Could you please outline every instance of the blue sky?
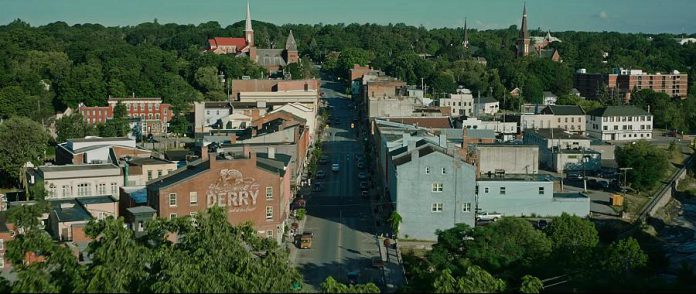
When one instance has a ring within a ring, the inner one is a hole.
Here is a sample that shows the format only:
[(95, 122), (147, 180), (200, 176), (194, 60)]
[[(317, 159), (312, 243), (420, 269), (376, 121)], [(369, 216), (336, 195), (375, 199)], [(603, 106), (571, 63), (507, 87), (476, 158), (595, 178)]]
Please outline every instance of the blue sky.
[[(402, 22), (414, 26), (422, 25), (427, 28), (463, 26), (465, 16), (470, 27), (481, 29), (504, 28), (519, 23), (524, 0), (290, 0), (250, 0), (253, 19), (277, 24), (294, 23), (397, 23)], [(6, 24), (18, 18), (35, 25), (42, 25), (56, 21), (64, 21), (71, 25), (77, 23), (99, 23), (107, 26), (132, 25), (157, 19), (161, 23), (197, 24), (213, 20), (224, 26), (242, 20), (244, 16), (245, 0), (64, 0), (0, 0), (0, 24)], [(658, 33), (662, 32), (691, 34), (696, 32), (696, 0), (527, 0), (530, 29), (540, 28), (544, 30), (559, 31), (573, 30), (580, 31), (610, 31)]]

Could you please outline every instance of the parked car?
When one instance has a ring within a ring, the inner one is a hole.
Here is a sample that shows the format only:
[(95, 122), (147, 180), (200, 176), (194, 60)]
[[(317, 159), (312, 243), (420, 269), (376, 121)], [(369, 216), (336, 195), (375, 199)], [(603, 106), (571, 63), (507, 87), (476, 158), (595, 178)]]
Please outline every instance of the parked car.
[(363, 171), (361, 171), (360, 173), (359, 171), (358, 178), (362, 180), (362, 179), (366, 179), (367, 177), (367, 173)]
[(331, 168), (333, 172), (338, 172), (340, 168), (340, 165), (337, 163), (333, 163), (335, 164), (332, 164)]
[(541, 230), (545, 229), (548, 225), (548, 221), (541, 219), (542, 220), (538, 220), (535, 225), (536, 228)]
[(318, 170), (316, 173), (316, 177), (317, 179), (321, 179), (325, 178), (326, 174), (323, 170)]
[(575, 180), (581, 180), (583, 179), (583, 175), (581, 172), (577, 172), (576, 171), (572, 172), (568, 172), (566, 175), (566, 179)]
[(502, 214), (493, 212), (480, 211), (476, 216), (477, 220), (486, 221), (497, 221), (498, 219), (502, 218)]
[(315, 183), (313, 187), (313, 191), (318, 192), (319, 192), (323, 189), (322, 188), (320, 183)]
[(365, 199), (369, 198), (368, 197), (368, 191), (364, 190), (361, 192), (362, 197)]
[(323, 155), (318, 159), (318, 163), (321, 164), (326, 164), (330, 161), (329, 160), (328, 156), (324, 155)]
[(368, 182), (366, 181), (362, 181), (361, 180), (360, 185), (361, 190), (366, 191), (368, 190)]

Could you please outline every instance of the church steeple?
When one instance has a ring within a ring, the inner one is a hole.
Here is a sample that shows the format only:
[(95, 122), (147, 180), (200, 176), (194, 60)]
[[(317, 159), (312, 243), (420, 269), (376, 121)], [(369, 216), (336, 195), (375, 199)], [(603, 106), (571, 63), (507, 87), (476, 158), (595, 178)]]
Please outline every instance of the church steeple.
[(523, 56), (527, 56), (529, 53), (530, 39), (527, 22), (527, 18), (526, 1), (524, 4), (522, 20), (521, 27), (519, 33), (518, 39), (516, 43), (517, 47), (517, 57)]
[(285, 49), (289, 51), (297, 51), (297, 47), (295, 39), (293, 35), (292, 31), (291, 29), (288, 37), (286, 41)]
[(295, 63), (299, 62), (299, 54), (296, 41), (292, 32), (292, 30), (290, 30), (288, 37), (286, 41), (285, 48), (286, 63), (288, 64)]
[(244, 29), (245, 35), (245, 39), (249, 47), (253, 47), (254, 45), (254, 41), (252, 25), (250, 10), (249, 1), (247, 1), (246, 14), (246, 18), (245, 31)]
[(464, 48), (468, 48), (469, 44), (468, 35), (467, 20), (465, 17), (464, 32), (464, 37), (463, 46)]

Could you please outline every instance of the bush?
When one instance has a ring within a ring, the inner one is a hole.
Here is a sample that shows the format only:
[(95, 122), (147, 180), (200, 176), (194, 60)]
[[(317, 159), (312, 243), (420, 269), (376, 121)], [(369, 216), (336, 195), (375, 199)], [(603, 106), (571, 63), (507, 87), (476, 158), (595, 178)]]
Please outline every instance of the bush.
[(306, 214), (306, 210), (303, 208), (298, 208), (296, 212), (296, 218), (299, 220), (305, 219), (304, 218)]

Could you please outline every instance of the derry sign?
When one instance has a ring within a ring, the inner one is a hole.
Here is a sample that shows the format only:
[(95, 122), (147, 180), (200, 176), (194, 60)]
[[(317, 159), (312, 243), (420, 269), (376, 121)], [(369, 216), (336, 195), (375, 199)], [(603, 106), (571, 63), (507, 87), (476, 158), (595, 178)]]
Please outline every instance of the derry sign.
[(207, 207), (211, 207), (215, 206), (226, 207), (228, 212), (249, 212), (256, 210), (257, 199), (259, 192), (259, 185), (254, 178), (248, 177), (244, 178), (241, 172), (235, 169), (222, 169), (216, 182), (210, 185), (206, 193), (207, 201)]

